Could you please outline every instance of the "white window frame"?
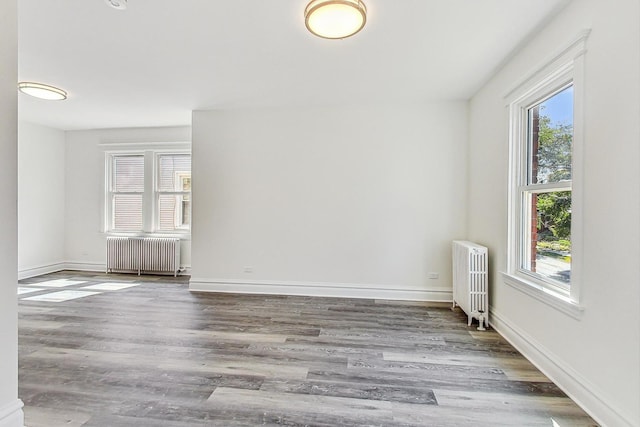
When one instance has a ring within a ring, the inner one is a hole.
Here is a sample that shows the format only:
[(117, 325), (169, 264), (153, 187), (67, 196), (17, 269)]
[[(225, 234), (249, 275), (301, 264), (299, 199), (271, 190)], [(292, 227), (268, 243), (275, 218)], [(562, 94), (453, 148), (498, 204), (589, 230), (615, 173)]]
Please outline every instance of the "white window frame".
[[(114, 220), (113, 215), (114, 211), (113, 196), (117, 194), (142, 194), (143, 214), (142, 222), (144, 228), (145, 218), (144, 220), (145, 210), (145, 205), (146, 191), (141, 192), (122, 192), (114, 191), (114, 159), (117, 157), (132, 157), (141, 156), (144, 158), (144, 151), (126, 151), (128, 152), (108, 153), (106, 157), (105, 169), (106, 173), (105, 179), (106, 197), (105, 204), (106, 208), (105, 215), (105, 231), (116, 233), (130, 234), (138, 232), (113, 229), (113, 224)], [(146, 159), (144, 165), (146, 170)], [(146, 182), (145, 184), (145, 191), (146, 189)]]
[(532, 155), (531, 151), (529, 112), (531, 108), (574, 84), (572, 70), (566, 70), (553, 78), (546, 85), (512, 104), (511, 119), (514, 127), (512, 143), (517, 154), (517, 158), (513, 159), (513, 180), (514, 217), (513, 219), (516, 231), (513, 237), (515, 246), (514, 260), (515, 264), (513, 272), (524, 279), (538, 284), (562, 295), (570, 296), (570, 285), (547, 278), (522, 266), (531, 258), (531, 240), (532, 216), (531, 195), (562, 191), (572, 191), (572, 180), (544, 183), (531, 183), (531, 173), (530, 168)]
[[(178, 148), (174, 149), (146, 149), (126, 149), (114, 151), (105, 151), (105, 204), (103, 229), (106, 234), (125, 236), (143, 236), (176, 237), (183, 239), (190, 239), (191, 233), (191, 227), (178, 228), (172, 231), (159, 229), (159, 194), (167, 194), (167, 192), (158, 192), (158, 162), (161, 155), (191, 155), (191, 150)], [(113, 228), (113, 190), (113, 166), (115, 157), (124, 156), (135, 156), (144, 155), (144, 183), (143, 202), (143, 229), (138, 231), (118, 230)], [(190, 192), (178, 192), (182, 194), (188, 194), (192, 197)]]
[[(187, 155), (191, 156), (191, 152), (163, 151), (158, 150), (154, 152), (154, 183), (153, 187), (155, 191), (154, 200), (154, 228), (160, 232), (167, 232), (160, 230), (160, 195), (166, 195), (181, 196), (188, 195), (191, 202), (191, 190), (187, 191), (161, 191), (160, 188), (159, 166), (160, 162), (160, 157), (164, 156), (179, 155)], [(190, 232), (191, 223), (187, 226), (176, 226), (175, 232), (178, 233)], [(188, 173), (189, 180), (191, 178), (191, 171), (177, 171), (177, 175), (176, 178), (184, 179)], [(176, 212), (174, 222), (176, 223), (180, 220)]]
[[(581, 317), (583, 308), (580, 304), (580, 293), (583, 237), (582, 228), (582, 208), (584, 124), (583, 104), (584, 94), (584, 58), (589, 31), (583, 31), (563, 49), (549, 59), (514, 87), (505, 97), (509, 112), (509, 193), (507, 270), (503, 274), (505, 283), (577, 319)], [(529, 154), (528, 153), (528, 109), (564, 89), (570, 85), (573, 86), (574, 107), (572, 153), (572, 181), (542, 184), (529, 184), (527, 179)], [(521, 267), (523, 258), (528, 251), (526, 247), (530, 239), (525, 237), (530, 231), (530, 203), (526, 199), (526, 194), (570, 190), (572, 194), (572, 208), (571, 231), (572, 240), (571, 285), (566, 285), (532, 272)]]

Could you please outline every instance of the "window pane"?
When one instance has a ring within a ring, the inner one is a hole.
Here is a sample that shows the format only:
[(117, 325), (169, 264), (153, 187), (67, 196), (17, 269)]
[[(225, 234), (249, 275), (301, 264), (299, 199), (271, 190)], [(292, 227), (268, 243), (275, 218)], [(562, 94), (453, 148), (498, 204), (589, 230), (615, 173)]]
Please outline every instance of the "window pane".
[(144, 157), (140, 155), (138, 156), (118, 156), (113, 158), (113, 191), (120, 192), (144, 192)]
[(570, 86), (530, 108), (528, 112), (529, 166), (529, 183), (536, 184), (571, 180), (571, 159), (573, 135), (573, 86)]
[(191, 191), (191, 159), (190, 155), (163, 155), (159, 156), (158, 175), (158, 191)]
[(159, 207), (160, 219), (159, 228), (164, 231), (181, 230), (188, 230), (190, 226), (190, 216), (191, 212), (190, 197), (189, 195), (159, 195)]
[(530, 259), (526, 260), (529, 270), (545, 277), (568, 285), (570, 283), (571, 269), (571, 191), (559, 191), (555, 192), (536, 194), (530, 194), (531, 200), (531, 241)]
[(143, 217), (142, 212), (143, 199), (141, 194), (139, 195), (127, 195), (117, 194), (113, 196), (113, 229), (127, 231), (138, 231), (142, 230)]

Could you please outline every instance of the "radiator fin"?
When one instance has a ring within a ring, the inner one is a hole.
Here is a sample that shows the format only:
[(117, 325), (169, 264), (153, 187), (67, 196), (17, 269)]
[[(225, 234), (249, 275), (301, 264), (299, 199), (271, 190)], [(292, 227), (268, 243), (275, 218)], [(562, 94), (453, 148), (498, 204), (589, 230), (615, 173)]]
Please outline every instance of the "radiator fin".
[(453, 307), (459, 306), (468, 316), (468, 326), (475, 317), (479, 322), (479, 329), (483, 330), (489, 324), (488, 287), (488, 251), (486, 247), (467, 241), (454, 241), (452, 254), (453, 264)]

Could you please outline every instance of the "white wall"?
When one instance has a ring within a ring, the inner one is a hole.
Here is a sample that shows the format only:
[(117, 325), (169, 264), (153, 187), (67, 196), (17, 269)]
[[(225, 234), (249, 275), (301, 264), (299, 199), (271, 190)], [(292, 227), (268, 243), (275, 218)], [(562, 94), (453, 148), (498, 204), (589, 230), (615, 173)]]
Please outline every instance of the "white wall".
[(0, 240), (0, 269), (2, 276), (0, 283), (0, 341), (3, 345), (0, 349), (0, 427), (18, 427), (23, 425), (22, 402), (17, 398), (18, 388), (17, 288), (17, 106), (17, 0), (3, 1), (0, 12), (0, 146), (2, 153), (0, 157), (0, 196), (4, 202), (0, 204), (0, 219), (3, 225), (3, 234)]
[[(489, 246), (492, 252), (492, 305), (494, 325), (602, 423), (611, 426), (640, 426), (640, 272), (638, 266), (640, 255), (639, 203), (640, 75), (640, 11), (636, 0), (603, 1), (599, 0), (582, 0), (573, 2), (520, 52), (470, 101), (469, 202), (469, 237)], [(506, 269), (507, 247), (508, 118), (504, 95), (524, 76), (535, 70), (552, 53), (586, 28), (591, 28), (585, 59), (585, 95), (584, 196), (583, 265), (580, 302), (585, 308), (581, 319), (577, 320), (505, 284), (499, 274)]]
[(30, 123), (20, 121), (18, 128), (18, 264), (19, 278), (42, 274), (63, 268), (64, 256), (65, 160), (65, 132)]
[[(193, 116), (193, 254), (191, 289), (227, 291), (442, 300), (451, 299), (450, 240), (465, 236), (466, 206), (466, 103), (452, 102), (423, 105), (266, 109), (231, 111), (196, 111)], [(439, 272), (439, 279), (427, 279), (429, 272)]]
[[(104, 223), (105, 183), (105, 151), (122, 150), (133, 144), (139, 149), (150, 148), (158, 144), (163, 148), (172, 148), (171, 143), (182, 143), (191, 141), (190, 127), (168, 127), (164, 128), (148, 128), (72, 131), (66, 132), (66, 153), (65, 258), (67, 267), (82, 270), (103, 270), (106, 265)], [(191, 245), (189, 240), (183, 240), (181, 248), (182, 264), (188, 267), (191, 262)]]

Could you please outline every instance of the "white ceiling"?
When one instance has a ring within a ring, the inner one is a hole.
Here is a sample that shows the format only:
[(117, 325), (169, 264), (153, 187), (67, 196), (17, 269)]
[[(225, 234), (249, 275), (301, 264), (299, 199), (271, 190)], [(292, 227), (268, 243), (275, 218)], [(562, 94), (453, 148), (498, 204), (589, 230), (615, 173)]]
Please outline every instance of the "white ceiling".
[(19, 80), (52, 84), (69, 91), (67, 101), (43, 101), (20, 94), (19, 113), (21, 119), (65, 130), (98, 128), (190, 125), (192, 110), (274, 106), (332, 105), (348, 103), (414, 102), (445, 99), (469, 99), (515, 48), (540, 27), (542, 22), (568, 1), (560, 0), (364, 0), (369, 10), (367, 25), (362, 32), (346, 40), (327, 40), (314, 37), (305, 28), (302, 14), (308, 0), (129, 0), (128, 10), (113, 10), (102, 0), (67, 0), (61, 1), (19, 0)]

